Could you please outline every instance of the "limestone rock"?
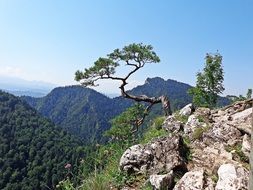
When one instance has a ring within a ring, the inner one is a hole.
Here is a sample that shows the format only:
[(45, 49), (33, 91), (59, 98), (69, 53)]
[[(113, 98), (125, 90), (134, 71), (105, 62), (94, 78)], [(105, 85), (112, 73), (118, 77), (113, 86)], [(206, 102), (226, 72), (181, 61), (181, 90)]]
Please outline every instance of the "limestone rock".
[(167, 131), (171, 132), (172, 133), (177, 133), (181, 130), (183, 129), (184, 124), (181, 122), (177, 120), (176, 119), (174, 115), (170, 115), (172, 116), (168, 116), (164, 122), (163, 126), (161, 127), (163, 128)]
[(245, 168), (238, 166), (237, 167), (232, 164), (222, 164), (218, 170), (218, 173), (219, 179), (215, 188), (215, 190), (247, 190), (248, 188), (249, 173)]
[(202, 127), (202, 125), (199, 121), (196, 115), (194, 115), (196, 114), (189, 116), (188, 120), (184, 128), (184, 132), (185, 134), (189, 134), (193, 133), (193, 131), (197, 128)]
[(126, 150), (122, 156), (120, 160), (120, 169), (129, 173), (145, 173), (154, 174), (158, 173), (162, 171), (170, 172), (172, 170), (176, 167), (185, 165), (184, 164), (182, 156), (182, 149), (183, 145), (182, 141), (180, 137), (176, 135), (172, 137), (162, 137), (152, 141), (152, 142), (145, 145), (135, 145)]
[(203, 135), (203, 141), (209, 141), (209, 143), (219, 142), (222, 143), (229, 144), (231, 145), (236, 143), (239, 138), (240, 140), (241, 134), (241, 132), (237, 129), (233, 127), (232, 127), (226, 123), (220, 122), (216, 123), (214, 123), (210, 129), (206, 132)]
[(220, 165), (227, 163), (232, 163), (232, 154), (227, 152), (225, 149), (223, 144), (219, 144), (218, 142), (215, 143), (211, 146), (207, 146), (200, 142), (195, 142), (193, 145), (195, 148), (193, 152), (192, 157), (193, 168), (189, 168), (189, 169), (200, 168), (206, 169), (205, 170), (208, 175), (213, 175), (211, 174), (216, 173)]
[(148, 169), (151, 165), (152, 161), (153, 161), (154, 157), (151, 152), (151, 151), (146, 150), (144, 146), (139, 144), (137, 145), (135, 145), (126, 150), (120, 160), (120, 168), (125, 171), (132, 172), (139, 172), (139, 171)]
[(153, 186), (155, 190), (161, 190), (168, 189), (172, 186), (173, 182), (173, 171), (170, 172), (170, 173), (163, 175), (157, 175), (155, 174), (150, 176), (150, 182), (152, 186)]
[(243, 138), (242, 147), (242, 149), (241, 149), (244, 154), (249, 157), (250, 156), (250, 152), (251, 146), (250, 138), (246, 133)]
[(185, 106), (185, 107), (180, 110), (179, 114), (185, 116), (190, 116), (195, 110), (195, 109), (192, 103), (189, 104)]
[(196, 171), (192, 171), (185, 173), (183, 177), (178, 181), (173, 190), (203, 190), (205, 181), (204, 178), (204, 170), (203, 169)]

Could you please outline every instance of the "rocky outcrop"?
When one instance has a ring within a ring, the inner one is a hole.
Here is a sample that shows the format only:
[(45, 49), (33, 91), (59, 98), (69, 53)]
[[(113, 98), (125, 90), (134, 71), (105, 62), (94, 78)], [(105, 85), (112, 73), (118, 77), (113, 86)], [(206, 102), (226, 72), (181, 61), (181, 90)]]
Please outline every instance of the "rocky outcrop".
[(219, 179), (215, 188), (215, 190), (247, 190), (248, 188), (248, 180), (249, 173), (245, 168), (238, 166), (237, 167), (231, 164), (224, 164), (223, 166), (222, 164), (218, 170), (218, 173)]
[(170, 136), (166, 137), (159, 138), (145, 145), (135, 145), (126, 150), (122, 156), (120, 160), (120, 169), (129, 173), (142, 173), (157, 174), (161, 172), (169, 172), (177, 167), (183, 166), (184, 164), (182, 154), (183, 156), (183, 144), (180, 136)]
[(205, 181), (204, 180), (204, 171), (202, 168), (201, 170), (195, 171), (191, 171), (186, 173), (178, 182), (175, 186), (173, 190), (203, 190)]
[(163, 126), (162, 127), (162, 128), (171, 133), (179, 133), (182, 129), (183, 131), (184, 126), (183, 122), (177, 120), (175, 116), (173, 115), (169, 116), (168, 116), (164, 122)]
[(242, 149), (241, 149), (244, 154), (248, 157), (250, 156), (250, 149), (251, 147), (250, 138), (246, 133), (243, 137), (242, 145)]
[(149, 180), (151, 185), (153, 186), (154, 190), (162, 190), (166, 189), (171, 188), (171, 187), (173, 184), (174, 177), (173, 175), (173, 171), (172, 171), (167, 174), (163, 175), (159, 175), (155, 174), (151, 175)]
[(237, 103), (218, 110), (211, 110), (207, 108), (199, 108), (194, 111), (189, 104), (179, 112), (166, 118), (162, 128), (169, 132), (167, 137), (158, 138), (145, 145), (136, 145), (128, 149), (123, 155), (120, 161), (120, 166), (121, 170), (131, 173), (140, 173), (150, 175), (149, 180), (155, 189), (192, 190), (242, 190), (248, 188), (249, 174), (249, 161), (251, 126), (252, 109), (249, 104), (253, 102), (253, 99)]
[(195, 110), (195, 108), (192, 103), (189, 104), (185, 106), (185, 107), (180, 110), (179, 114), (185, 116), (190, 116)]

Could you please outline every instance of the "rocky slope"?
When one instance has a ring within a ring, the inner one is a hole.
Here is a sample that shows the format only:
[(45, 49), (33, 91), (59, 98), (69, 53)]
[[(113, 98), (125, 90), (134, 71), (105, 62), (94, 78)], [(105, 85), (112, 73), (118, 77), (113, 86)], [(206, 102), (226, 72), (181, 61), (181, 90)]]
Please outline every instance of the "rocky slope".
[[(195, 110), (192, 105), (188, 105), (179, 112), (167, 117), (162, 127), (168, 131), (168, 136), (154, 139), (150, 143), (143, 145), (135, 145), (126, 150), (122, 156), (120, 162), (120, 170), (128, 173), (128, 175), (143, 175), (148, 176), (148, 180), (155, 189), (188, 190), (239, 190), (248, 189), (249, 171), (250, 134), (251, 128), (252, 106), (253, 99), (247, 101), (239, 102), (218, 110), (211, 110), (207, 108), (199, 108)], [(124, 187), (124, 189), (142, 189), (136, 185), (133, 187)]]

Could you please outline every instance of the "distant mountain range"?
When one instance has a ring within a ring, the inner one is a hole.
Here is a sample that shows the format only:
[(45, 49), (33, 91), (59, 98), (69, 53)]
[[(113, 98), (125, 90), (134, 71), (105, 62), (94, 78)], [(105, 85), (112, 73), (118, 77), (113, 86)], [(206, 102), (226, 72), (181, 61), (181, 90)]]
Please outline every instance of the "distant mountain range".
[[(78, 86), (70, 86), (66, 87), (61, 87), (53, 89), (47, 96), (40, 98), (35, 98), (26, 96), (21, 98), (26, 101), (40, 113), (50, 119), (56, 124), (66, 129), (71, 133), (80, 137), (86, 142), (88, 143), (101, 140), (104, 131), (110, 128), (110, 120), (134, 103), (133, 101), (121, 97), (117, 97), (112, 99), (91, 89)], [(138, 86), (128, 92), (137, 95), (144, 94), (148, 96), (156, 96), (167, 95), (170, 100), (172, 109), (176, 110), (181, 108), (192, 101), (192, 98), (187, 94), (188, 89), (192, 88), (190, 85), (169, 79), (167, 80), (158, 77), (154, 78), (148, 78), (143, 85)], [(158, 105), (153, 108), (153, 115), (163, 114), (162, 113), (161, 107)], [(229, 100), (225, 98), (221, 98), (219, 102), (223, 105), (229, 104)]]
[(49, 93), (52, 89), (56, 87), (57, 85), (49, 83), (38, 81), (30, 81), (18, 78), (12, 77), (0, 76), (0, 89), (5, 90), (3, 91), (9, 92), (17, 96), (21, 96), (23, 95), (35, 97), (40, 97), (44, 96)]

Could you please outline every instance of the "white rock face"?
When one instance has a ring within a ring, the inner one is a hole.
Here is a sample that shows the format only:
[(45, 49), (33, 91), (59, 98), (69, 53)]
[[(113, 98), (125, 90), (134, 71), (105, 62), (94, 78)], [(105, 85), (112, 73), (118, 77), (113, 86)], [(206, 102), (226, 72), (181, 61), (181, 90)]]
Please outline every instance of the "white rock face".
[(203, 190), (204, 186), (204, 169), (197, 171), (192, 171), (185, 173), (185, 175), (180, 179), (176, 185), (173, 190)]
[(171, 187), (173, 182), (173, 171), (170, 172), (170, 173), (163, 175), (151, 175), (150, 178), (150, 182), (152, 186), (153, 186), (155, 190), (160, 190), (167, 189)]
[(242, 151), (245, 155), (249, 157), (250, 155), (250, 151), (251, 147), (250, 138), (246, 133), (243, 138), (242, 147)]
[(185, 107), (180, 110), (179, 114), (182, 115), (187, 116), (191, 115), (194, 109), (194, 107), (192, 103), (189, 104), (185, 106)]
[(155, 174), (161, 172), (159, 171), (164, 171), (169, 172), (178, 166), (183, 166), (183, 160), (181, 151), (182, 143), (181, 138), (176, 135), (172, 137), (163, 137), (156, 139), (148, 144), (142, 145), (135, 145), (126, 150), (122, 156), (120, 160), (120, 169), (129, 173), (144, 173)]
[(238, 112), (232, 115), (233, 120), (238, 120), (244, 122), (249, 118), (251, 117), (252, 112), (252, 108), (249, 108), (243, 111), (239, 112)]
[(163, 128), (167, 131), (168, 131), (172, 133), (178, 133), (181, 129), (182, 127), (183, 129), (183, 123), (177, 120), (174, 115), (171, 115), (167, 117), (163, 124), (162, 128)]
[(185, 134), (189, 134), (193, 132), (196, 128), (201, 127), (202, 127), (201, 124), (198, 119), (196, 115), (192, 115), (190, 116), (189, 116), (188, 120), (185, 126), (184, 127), (184, 132)]
[(215, 190), (247, 190), (248, 186), (248, 180), (249, 172), (247, 172), (244, 168), (240, 167), (237, 167), (237, 168), (232, 164), (222, 164), (218, 170), (218, 173), (219, 179), (215, 188)]

